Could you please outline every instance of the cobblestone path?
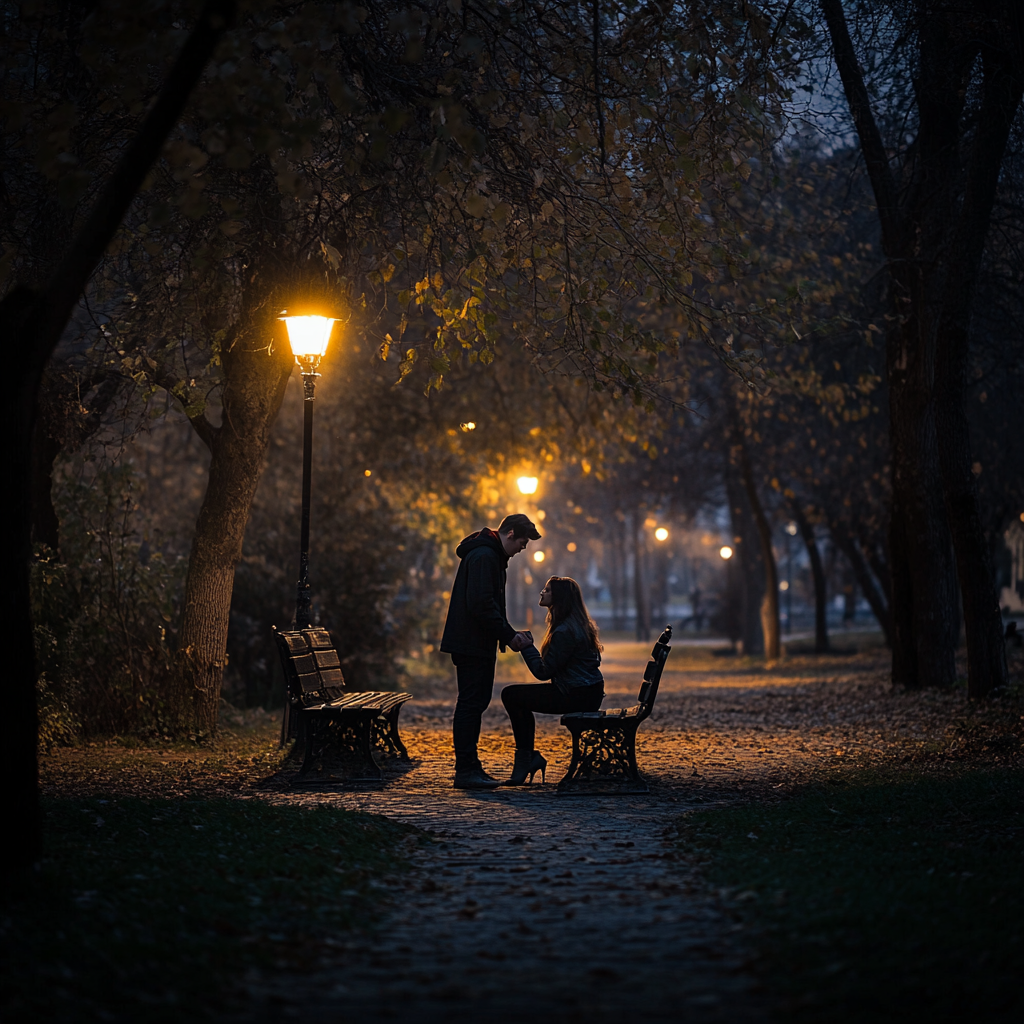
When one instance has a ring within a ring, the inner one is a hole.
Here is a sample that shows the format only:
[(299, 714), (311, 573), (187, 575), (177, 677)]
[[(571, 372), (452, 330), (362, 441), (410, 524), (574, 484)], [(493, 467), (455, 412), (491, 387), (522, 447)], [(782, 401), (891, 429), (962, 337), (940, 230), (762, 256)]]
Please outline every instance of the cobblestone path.
[[(537, 744), (549, 758), (548, 783), (487, 793), (458, 792), (451, 788), (450, 698), (419, 700), (409, 705), (404, 735), (414, 762), (409, 769), (389, 772), (384, 786), (338, 792), (284, 790), (275, 799), (304, 803), (326, 802), (388, 816), (432, 832), (438, 841), (415, 850), (413, 870), (402, 878), (385, 925), (371, 937), (324, 950), (323, 967), (314, 974), (251, 984), (257, 1018), (269, 1021), (289, 1017), (316, 1022), (357, 1021), (384, 1018), (412, 1023), (464, 1021), (613, 1024), (655, 1021), (755, 1021), (766, 1017), (751, 977), (745, 971), (743, 937), (716, 899), (697, 881), (671, 837), (673, 821), (685, 807), (729, 799), (737, 758), (731, 753), (719, 765), (720, 780), (696, 771), (681, 730), (672, 726), (679, 697), (669, 681), (660, 720), (643, 736), (640, 758), (653, 788), (649, 796), (569, 797), (557, 795), (554, 784), (565, 771), (570, 753), (568, 735), (553, 718), (541, 719)], [(510, 768), (512, 747), (506, 719), (497, 696), (485, 718), (480, 752), (486, 768), (503, 778)], [(632, 701), (632, 674), (609, 674), (607, 707)]]
[[(665, 834), (671, 816), (664, 795), (605, 798), (558, 797), (553, 783), (481, 794), (452, 791), (449, 758), (429, 754), (379, 792), (289, 797), (303, 802), (326, 800), (388, 816), (433, 831), (439, 841), (415, 852), (413, 870), (403, 878), (387, 922), (366, 944), (352, 942), (328, 953), (323, 969), (312, 977), (277, 979), (272, 988), (253, 987), (268, 1021), (286, 1015), (318, 1022), (390, 1018), (406, 1022), (479, 1021), (609, 1022), (759, 1019), (742, 966), (742, 952), (729, 942), (729, 924), (700, 888), (692, 884)], [(419, 729), (408, 732), (411, 750), (423, 749), (434, 737)]]

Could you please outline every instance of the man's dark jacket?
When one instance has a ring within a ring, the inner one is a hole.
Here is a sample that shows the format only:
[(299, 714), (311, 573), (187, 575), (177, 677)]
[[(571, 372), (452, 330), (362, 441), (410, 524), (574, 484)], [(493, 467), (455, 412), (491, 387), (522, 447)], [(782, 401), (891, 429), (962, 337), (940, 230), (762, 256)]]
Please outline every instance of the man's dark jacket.
[(447, 653), (494, 658), (496, 642), (503, 650), (517, 633), (507, 620), (505, 590), (509, 556), (505, 552), (499, 536), (495, 531), (486, 528), (465, 538), (455, 551), (461, 560), (453, 586), (440, 650)]

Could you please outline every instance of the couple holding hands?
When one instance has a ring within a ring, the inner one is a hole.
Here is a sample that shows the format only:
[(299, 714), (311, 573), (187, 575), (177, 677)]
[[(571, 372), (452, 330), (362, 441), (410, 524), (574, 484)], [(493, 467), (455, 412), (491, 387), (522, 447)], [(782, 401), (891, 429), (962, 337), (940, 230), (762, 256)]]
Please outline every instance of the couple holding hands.
[[(548, 609), (547, 632), (538, 651), (530, 631), (516, 631), (507, 620), (505, 593), (508, 561), (541, 536), (526, 514), (507, 515), (496, 531), (486, 528), (465, 538), (455, 551), (461, 560), (454, 583), (440, 651), (450, 653), (457, 672), (458, 696), (453, 721), (455, 759), (455, 789), (489, 789), (501, 785), (522, 785), (538, 771), (544, 776), (547, 761), (534, 747), (536, 713), (559, 715), (572, 711), (597, 711), (605, 695), (597, 628), (587, 612), (578, 582), (568, 577), (550, 577), (540, 595), (539, 605)], [(511, 777), (503, 783), (484, 772), (476, 753), (482, 715), (492, 697), (497, 647), (519, 652), (540, 684), (506, 685), (501, 694), (515, 737), (515, 756)]]

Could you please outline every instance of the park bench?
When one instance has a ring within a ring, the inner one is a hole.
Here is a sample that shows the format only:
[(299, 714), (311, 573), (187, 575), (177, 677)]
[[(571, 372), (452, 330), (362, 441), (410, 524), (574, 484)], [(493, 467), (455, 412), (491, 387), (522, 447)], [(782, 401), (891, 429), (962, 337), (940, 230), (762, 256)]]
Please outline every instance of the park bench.
[(640, 687), (636, 704), (630, 708), (566, 713), (559, 721), (570, 730), (573, 746), (570, 766), (557, 788), (561, 794), (611, 794), (648, 793), (648, 787), (638, 769), (635, 751), (636, 736), (640, 724), (652, 714), (662, 674), (670, 649), (672, 626), (668, 625), (655, 644)]
[(409, 693), (347, 691), (338, 655), (325, 628), (310, 628), (286, 631), (273, 628), (286, 679), (288, 695), (282, 741), (294, 734), (295, 744), (291, 757), (302, 757), (302, 764), (292, 784), (337, 784), (346, 781), (381, 781), (384, 775), (374, 753), (385, 759), (391, 755), (408, 762), (409, 756), (399, 734), (398, 721), (401, 708), (412, 697)]

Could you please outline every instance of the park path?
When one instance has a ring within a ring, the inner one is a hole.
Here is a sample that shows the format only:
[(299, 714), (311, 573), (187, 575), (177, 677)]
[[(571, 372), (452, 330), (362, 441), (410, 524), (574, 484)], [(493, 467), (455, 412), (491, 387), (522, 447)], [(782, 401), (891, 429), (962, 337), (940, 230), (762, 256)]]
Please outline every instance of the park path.
[[(537, 744), (549, 757), (548, 783), (482, 793), (451, 789), (450, 695), (409, 704), (404, 735), (414, 763), (404, 770), (390, 769), (384, 786), (340, 791), (281, 790), (273, 799), (307, 805), (324, 803), (386, 816), (431, 832), (436, 841), (411, 850), (413, 869), (396, 881), (389, 913), (377, 932), (325, 949), (320, 968), (311, 975), (252, 978), (247, 1019), (329, 1022), (393, 1019), (414, 1024), (461, 1021), (615, 1024), (645, 1021), (743, 1022), (765, 1019), (754, 982), (743, 966), (748, 955), (739, 926), (702, 882), (674, 841), (673, 821), (689, 806), (719, 802), (729, 794), (704, 792), (681, 749), (678, 729), (645, 744), (652, 793), (638, 797), (559, 797), (554, 785), (567, 767), (570, 741), (554, 719), (541, 720)], [(486, 767), (501, 778), (508, 774), (512, 750), (505, 717), (497, 696), (485, 718), (480, 753)], [(609, 678), (608, 707), (631, 699), (632, 672)]]
[(377, 932), (329, 951), (319, 972), (301, 979), (282, 977), (249, 988), (267, 1021), (287, 1016), (320, 1023), (388, 1018), (414, 1024), (457, 1021), (520, 1022), (744, 1021), (761, 1019), (730, 919), (690, 875), (668, 833), (677, 807), (663, 792), (644, 797), (559, 797), (552, 782), (483, 794), (452, 790), (449, 759), (440, 751), (415, 758), (415, 752), (437, 746), (423, 728), (407, 733), (416, 763), (378, 791), (288, 796), (288, 802), (327, 802), (379, 814), (431, 831), (437, 841), (413, 851), (413, 869), (398, 882), (388, 917)]

